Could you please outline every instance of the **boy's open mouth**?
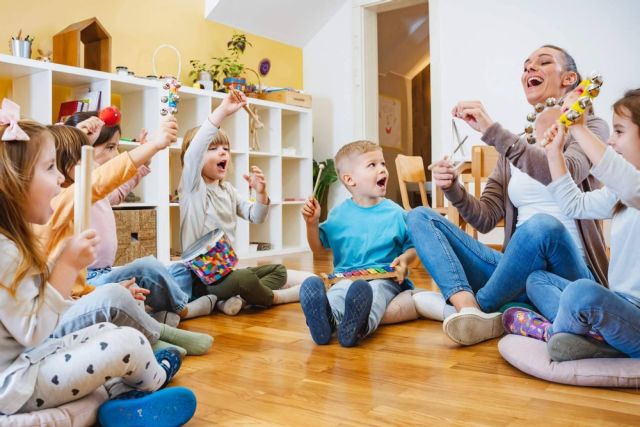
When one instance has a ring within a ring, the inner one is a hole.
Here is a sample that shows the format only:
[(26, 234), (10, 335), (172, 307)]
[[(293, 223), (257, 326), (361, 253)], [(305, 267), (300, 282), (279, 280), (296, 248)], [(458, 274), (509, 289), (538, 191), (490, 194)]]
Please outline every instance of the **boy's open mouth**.
[(377, 182), (377, 186), (381, 188), (384, 188), (386, 186), (387, 178), (388, 177), (386, 177), (379, 179)]

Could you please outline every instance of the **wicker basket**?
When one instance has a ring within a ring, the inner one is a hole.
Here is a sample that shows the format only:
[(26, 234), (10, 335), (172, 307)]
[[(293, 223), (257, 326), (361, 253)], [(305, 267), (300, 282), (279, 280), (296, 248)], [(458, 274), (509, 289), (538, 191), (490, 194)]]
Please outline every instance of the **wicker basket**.
[(156, 211), (152, 208), (148, 209), (114, 209), (117, 230), (118, 246), (114, 265), (118, 266), (126, 264), (140, 258), (147, 256), (156, 256), (157, 244)]

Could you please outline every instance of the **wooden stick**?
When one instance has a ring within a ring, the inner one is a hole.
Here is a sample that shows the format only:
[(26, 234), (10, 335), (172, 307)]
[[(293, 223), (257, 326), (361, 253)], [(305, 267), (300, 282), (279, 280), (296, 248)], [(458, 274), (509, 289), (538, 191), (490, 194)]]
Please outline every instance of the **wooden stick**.
[[(257, 115), (246, 105), (244, 105), (243, 108), (251, 117), (256, 123), (256, 128), (262, 128), (264, 127), (263, 123), (261, 123)], [(229, 91), (235, 96), (236, 100), (241, 101), (243, 101), (242, 100), (237, 90), (231, 87), (229, 87)]]
[(316, 193), (320, 182), (320, 178), (322, 174), (324, 167), (325, 169), (325, 164), (323, 163), (321, 163), (317, 166), (319, 167), (318, 174), (316, 178), (316, 180), (313, 191), (313, 197), (316, 198)]
[(94, 152), (94, 148), (90, 146), (82, 146), (81, 164), (76, 167), (75, 177), (74, 200), (74, 232), (76, 235), (89, 228), (90, 224), (90, 212), (92, 197), (92, 176)]

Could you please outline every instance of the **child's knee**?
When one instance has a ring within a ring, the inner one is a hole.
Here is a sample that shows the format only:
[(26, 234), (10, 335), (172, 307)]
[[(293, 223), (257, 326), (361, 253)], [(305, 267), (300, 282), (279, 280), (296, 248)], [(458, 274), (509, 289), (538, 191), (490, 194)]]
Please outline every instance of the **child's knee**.
[(600, 306), (608, 290), (599, 284), (591, 280), (585, 279), (581, 279), (569, 284), (564, 290), (562, 294), (562, 302), (568, 304), (576, 309), (583, 309), (591, 307)]

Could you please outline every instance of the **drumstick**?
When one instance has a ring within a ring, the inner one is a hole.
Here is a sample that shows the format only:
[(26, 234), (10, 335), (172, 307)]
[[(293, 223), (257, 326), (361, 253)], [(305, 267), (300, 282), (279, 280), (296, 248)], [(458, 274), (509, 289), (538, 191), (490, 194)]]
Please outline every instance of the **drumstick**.
[(76, 167), (75, 176), (74, 201), (74, 232), (76, 235), (89, 228), (90, 224), (90, 212), (92, 197), (92, 176), (94, 152), (94, 148), (90, 146), (83, 146), (82, 148), (80, 165)]
[[(261, 128), (265, 126), (260, 122), (260, 121), (257, 115), (246, 105), (244, 105), (243, 108), (251, 117), (256, 123), (256, 128)], [(233, 94), (237, 101), (242, 102), (242, 100), (237, 90), (233, 88), (229, 87), (229, 91)]]
[(318, 169), (318, 174), (316, 178), (316, 180), (313, 191), (313, 195), (314, 199), (316, 197), (316, 193), (320, 182), (320, 178), (322, 174), (324, 167), (325, 169), (325, 165), (324, 163), (320, 163), (318, 166), (319, 170)]

